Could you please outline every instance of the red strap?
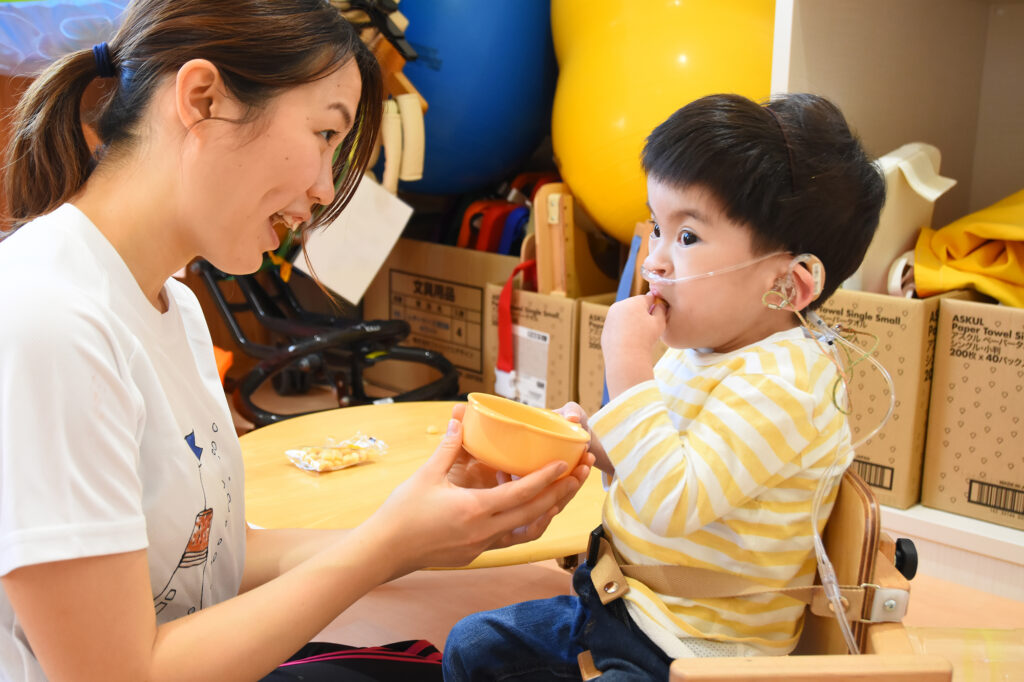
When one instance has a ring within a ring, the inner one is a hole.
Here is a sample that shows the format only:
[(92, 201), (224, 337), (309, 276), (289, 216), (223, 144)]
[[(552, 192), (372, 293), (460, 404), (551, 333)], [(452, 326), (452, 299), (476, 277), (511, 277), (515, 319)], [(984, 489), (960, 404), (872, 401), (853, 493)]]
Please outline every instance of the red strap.
[(536, 195), (541, 187), (547, 184), (560, 182), (561, 181), (558, 174), (552, 173), (542, 174), (537, 180), (532, 189), (530, 197), (533, 203), (536, 199)]
[(535, 196), (537, 191), (542, 185), (553, 182), (560, 182), (560, 177), (556, 172), (550, 171), (538, 171), (536, 172), (527, 172), (521, 173), (515, 177), (511, 183), (511, 189), (517, 190), (528, 196), (532, 200)]
[(485, 208), (492, 205), (503, 203), (503, 201), (495, 199), (481, 199), (470, 203), (463, 214), (459, 234), (457, 240), (456, 246), (460, 248), (474, 248), (475, 242), (472, 222), (475, 217), (482, 215)]
[(524, 272), (524, 280), (535, 270), (536, 260), (528, 260), (521, 263), (515, 267), (502, 289), (499, 299), (498, 308), (498, 350), (496, 368), (501, 371), (510, 372), (515, 370), (514, 344), (512, 326), (512, 295), (514, 279), (518, 273)]
[(476, 250), (496, 252), (500, 241), (506, 218), (518, 205), (508, 202), (486, 207), (483, 211), (478, 237), (475, 246)]

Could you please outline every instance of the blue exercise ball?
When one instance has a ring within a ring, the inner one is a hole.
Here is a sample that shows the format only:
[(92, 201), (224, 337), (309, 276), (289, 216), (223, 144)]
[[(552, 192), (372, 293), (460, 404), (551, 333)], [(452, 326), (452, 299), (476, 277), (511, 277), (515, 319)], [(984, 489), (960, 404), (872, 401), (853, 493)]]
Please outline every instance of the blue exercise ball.
[(475, 191), (499, 182), (520, 168), (550, 131), (551, 113), (557, 70), (552, 41), (549, 0), (402, 0), (399, 10), (410, 20), (405, 36), (419, 56), (405, 65), (403, 72), (429, 103), (424, 117), (425, 153), (422, 180), (400, 183), (401, 190), (425, 194), (450, 195)]

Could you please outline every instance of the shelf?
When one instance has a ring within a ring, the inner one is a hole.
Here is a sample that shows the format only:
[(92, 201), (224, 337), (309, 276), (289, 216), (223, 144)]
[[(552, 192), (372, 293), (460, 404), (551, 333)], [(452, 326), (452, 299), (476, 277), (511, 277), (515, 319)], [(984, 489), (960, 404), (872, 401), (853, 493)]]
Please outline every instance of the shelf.
[(1024, 602), (1024, 531), (918, 505), (905, 510), (882, 505), (882, 528), (893, 537), (907, 537), (914, 541), (918, 551), (920, 572), (1015, 600)]
[(986, 556), (994, 557), (1024, 566), (1024, 531), (1011, 528), (919, 505), (903, 510), (882, 505), (882, 526), (887, 530), (902, 532), (957, 547), (963, 550)]

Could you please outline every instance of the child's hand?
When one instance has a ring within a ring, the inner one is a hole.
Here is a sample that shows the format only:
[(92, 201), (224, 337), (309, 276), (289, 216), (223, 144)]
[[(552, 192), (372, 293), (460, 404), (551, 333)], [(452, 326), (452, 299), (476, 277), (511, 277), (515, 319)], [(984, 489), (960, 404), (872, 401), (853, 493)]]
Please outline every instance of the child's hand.
[(569, 402), (554, 411), (570, 421), (577, 423), (587, 431), (590, 437), (588, 450), (595, 460), (593, 465), (602, 471), (610, 475), (614, 473), (614, 466), (599, 440), (595, 437), (588, 424), (586, 411), (578, 404), (574, 402)]
[(652, 356), (656, 343), (665, 331), (666, 317), (664, 304), (651, 293), (631, 297), (615, 303), (609, 309), (602, 334), (601, 341), (609, 396), (613, 398), (634, 385), (653, 378)]
[(602, 348), (606, 355), (610, 352), (621, 354), (638, 352), (643, 354), (644, 362), (649, 361), (655, 345), (664, 332), (666, 324), (665, 306), (663, 302), (652, 294), (648, 293), (618, 301), (611, 306), (607, 315), (601, 338)]

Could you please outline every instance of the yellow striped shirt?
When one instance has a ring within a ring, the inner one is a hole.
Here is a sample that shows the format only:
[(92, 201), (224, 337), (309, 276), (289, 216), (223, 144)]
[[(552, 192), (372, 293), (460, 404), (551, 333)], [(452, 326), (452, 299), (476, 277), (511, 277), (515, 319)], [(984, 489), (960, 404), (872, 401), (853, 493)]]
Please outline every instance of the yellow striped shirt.
[[(831, 401), (838, 372), (832, 361), (799, 327), (773, 335), (753, 345), (725, 354), (669, 349), (655, 367), (655, 380), (636, 385), (610, 402), (590, 419), (590, 426), (616, 467), (603, 512), (603, 525), (621, 561), (628, 564), (682, 564), (743, 576), (767, 586), (798, 586), (812, 583), (815, 572), (811, 519), (812, 497), (820, 479), (838, 457), (840, 473), (853, 459), (847, 418)], [(801, 629), (804, 604), (791, 598), (771, 595), (745, 598), (690, 600), (659, 594), (631, 578), (626, 607), (655, 642), (693, 639), (737, 644), (742, 655), (788, 653), (795, 645)], [(836, 494), (838, 475), (833, 481), (817, 525), (822, 529)]]

